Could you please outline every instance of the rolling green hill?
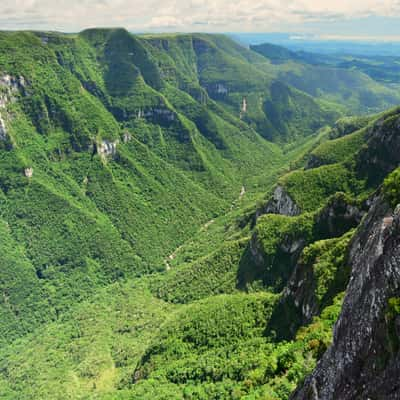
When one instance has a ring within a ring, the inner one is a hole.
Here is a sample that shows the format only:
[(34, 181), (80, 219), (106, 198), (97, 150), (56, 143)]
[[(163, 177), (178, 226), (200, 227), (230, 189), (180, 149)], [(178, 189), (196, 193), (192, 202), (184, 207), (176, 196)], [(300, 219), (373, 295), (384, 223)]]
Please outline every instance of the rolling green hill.
[(374, 69), (379, 68), (382, 74), (393, 74), (382, 61), (370, 59), (363, 64), (360, 59), (358, 66), (356, 55), (353, 61), (350, 56), (344, 57), (325, 56), (311, 53), (294, 52), (280, 46), (265, 43), (260, 45), (251, 46), (252, 50), (262, 55), (271, 62), (271, 71), (274, 77), (304, 92), (324, 101), (337, 103), (343, 105), (343, 111), (349, 113), (371, 113), (390, 107), (399, 103), (399, 97), (397, 87), (389, 85), (391, 78), (381, 79)]

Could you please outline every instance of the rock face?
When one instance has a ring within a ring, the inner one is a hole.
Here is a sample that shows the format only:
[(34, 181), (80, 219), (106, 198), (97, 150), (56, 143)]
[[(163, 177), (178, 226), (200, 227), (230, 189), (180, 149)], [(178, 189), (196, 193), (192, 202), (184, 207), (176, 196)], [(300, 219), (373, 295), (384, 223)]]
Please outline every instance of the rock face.
[(377, 121), (367, 134), (368, 145), (360, 152), (357, 162), (357, 168), (361, 175), (367, 175), (369, 179), (380, 183), (384, 177), (398, 166), (400, 150), (400, 110), (395, 110), (394, 115), (381, 120)]
[(27, 167), (29, 168), (25, 168), (24, 173), (27, 178), (32, 178), (33, 174), (33, 168), (31, 167)]
[(400, 207), (393, 213), (390, 208), (380, 196), (374, 200), (373, 205), (362, 223), (350, 246), (349, 260), (352, 270), (341, 314), (335, 326), (333, 344), (324, 355), (311, 376), (307, 378), (304, 384), (293, 393), (290, 400), (319, 400), (382, 399), (393, 400), (400, 399), (400, 328), (400, 315), (388, 316), (388, 307), (389, 299), (400, 298)]
[(272, 197), (265, 206), (260, 212), (258, 216), (262, 214), (278, 214), (290, 216), (295, 216), (301, 213), (300, 209), (285, 190), (282, 186), (278, 185), (275, 189)]
[(7, 140), (8, 135), (5, 122), (5, 117), (7, 113), (6, 107), (8, 103), (16, 101), (17, 95), (20, 93), (25, 94), (26, 82), (23, 76), (18, 77), (14, 77), (8, 74), (0, 75), (0, 141), (4, 141)]
[(4, 141), (6, 140), (8, 135), (7, 132), (4, 120), (3, 121), (1, 114), (0, 117), (0, 141)]
[(222, 83), (217, 83), (215, 87), (215, 90), (217, 94), (224, 95), (228, 94), (228, 88)]
[(273, 256), (265, 254), (261, 240), (255, 232), (252, 237), (249, 243), (248, 253), (249, 259), (249, 264), (252, 265), (251, 272), (243, 273), (239, 270), (238, 277), (239, 287), (244, 287), (249, 282), (256, 280), (262, 281), (264, 285), (277, 292), (280, 292), (289, 278), (296, 263), (302, 251), (307, 243), (300, 233), (294, 236), (286, 235), (276, 246), (276, 250)]
[(18, 93), (25, 94), (26, 83), (25, 78), (21, 76), (17, 77), (14, 77), (8, 74), (0, 75), (0, 108), (5, 108), (8, 103), (15, 100)]
[(97, 147), (97, 151), (99, 155), (104, 157), (108, 156), (112, 157), (116, 155), (117, 149), (118, 141), (111, 142), (107, 140), (102, 140), (100, 144)]
[[(316, 290), (317, 286), (317, 282), (314, 272), (312, 263), (304, 262), (301, 257), (298, 257), (294, 266), (293, 271), (283, 292), (279, 303), (271, 318), (270, 325), (271, 330), (274, 330), (281, 339), (291, 339), (295, 334), (299, 326), (309, 324), (313, 317), (320, 314), (321, 308), (321, 302), (317, 298)], [(314, 233), (319, 240), (338, 238), (353, 228), (358, 226), (365, 212), (364, 210), (350, 203), (344, 194), (337, 193), (320, 212), (315, 218), (314, 225)], [(343, 271), (337, 271), (338, 277), (342, 281)], [(332, 284), (337, 285), (336, 275), (334, 275)], [(348, 280), (344, 280), (342, 284), (344, 290)], [(328, 298), (324, 298), (322, 303), (331, 299), (328, 295)], [(307, 243), (303, 242), (302, 250)], [(365, 204), (366, 209), (369, 204)]]
[(171, 122), (175, 120), (176, 116), (174, 112), (169, 109), (165, 107), (151, 107), (153, 108), (148, 108), (144, 110), (140, 109), (139, 110), (137, 116), (137, 118), (144, 118), (150, 120), (154, 119), (158, 122)]
[(124, 132), (123, 137), (123, 143), (129, 143), (132, 139), (132, 137), (131, 133), (127, 132)]
[[(272, 329), (277, 332), (282, 330), (281, 325), (286, 332), (278, 332), (283, 337), (288, 338), (299, 327), (299, 320), (306, 324), (319, 310), (318, 305), (315, 300), (312, 271), (299, 264), (299, 257), (305, 247), (310, 244), (310, 241), (330, 239), (340, 237), (359, 224), (365, 212), (362, 208), (355, 205), (342, 193), (338, 193), (330, 199), (328, 203), (320, 212), (313, 216), (312, 238), (304, 232), (298, 232), (294, 235), (284, 236), (277, 246), (276, 253), (272, 259), (264, 254), (262, 244), (257, 234), (253, 234), (249, 244), (249, 254), (258, 278), (262, 277), (263, 281), (282, 290), (284, 285), (288, 282), (281, 302), (283, 307), (278, 307), (280, 316), (287, 313), (286, 302), (293, 303), (291, 314), (295, 313), (298, 318), (294, 321), (288, 315), (289, 325), (284, 325), (280, 319), (278, 325)], [(281, 186), (277, 186), (271, 199), (264, 208), (257, 211), (256, 218), (263, 214), (280, 214), (288, 216), (295, 216), (301, 212), (299, 208)], [(279, 284), (273, 284), (274, 279), (279, 280)], [(271, 319), (273, 326), (274, 314)]]
[(349, 230), (357, 226), (361, 221), (366, 212), (369, 208), (371, 201), (370, 199), (361, 206), (352, 203), (350, 199), (347, 199), (345, 193), (338, 193), (332, 197), (326, 206), (321, 210), (316, 219), (315, 229), (320, 239), (339, 237)]
[(210, 97), (218, 99), (226, 97), (229, 93), (229, 89), (224, 82), (218, 82), (213, 84), (203, 83)]

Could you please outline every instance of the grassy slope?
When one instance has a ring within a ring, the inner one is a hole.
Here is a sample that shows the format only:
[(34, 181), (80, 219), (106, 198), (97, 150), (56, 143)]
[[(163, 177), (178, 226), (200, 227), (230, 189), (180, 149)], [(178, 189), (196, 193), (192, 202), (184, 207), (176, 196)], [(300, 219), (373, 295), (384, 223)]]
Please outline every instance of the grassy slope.
[[(328, 197), (337, 192), (342, 192), (363, 197), (375, 189), (381, 182), (382, 171), (378, 168), (367, 171), (360, 161), (359, 157), (361, 153), (369, 154), (369, 148), (366, 144), (367, 133), (375, 129), (379, 129), (380, 125), (387, 126), (390, 130), (390, 122), (398, 119), (399, 109), (395, 108), (376, 115), (366, 121), (362, 119), (358, 124), (352, 119), (338, 121), (338, 125), (328, 134), (333, 138), (323, 141), (306, 156), (309, 163), (317, 163), (314, 168), (292, 170), (278, 181), (286, 190), (303, 211), (310, 211), (322, 206)], [(384, 160), (385, 153), (375, 153), (380, 150), (372, 147), (371, 151)], [(343, 132), (344, 136), (337, 138), (338, 132)], [(378, 181), (372, 177), (378, 177)], [(307, 185), (308, 190), (303, 189)], [(345, 128), (348, 123), (349, 129)]]

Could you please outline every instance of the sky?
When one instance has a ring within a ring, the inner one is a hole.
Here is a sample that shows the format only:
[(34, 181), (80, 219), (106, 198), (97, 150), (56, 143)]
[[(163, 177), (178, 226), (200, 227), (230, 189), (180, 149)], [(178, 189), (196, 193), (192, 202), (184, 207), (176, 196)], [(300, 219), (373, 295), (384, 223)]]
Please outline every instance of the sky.
[(222, 32), (286, 32), (309, 33), (323, 37), (360, 38), (364, 37), (381, 39), (400, 40), (400, 0), (289, 0), (285, 1), (273, 0), (91, 0), (0, 0), (0, 29), (7, 30), (29, 29), (74, 32), (91, 27), (124, 27), (134, 32), (163, 31), (185, 32), (189, 31)]

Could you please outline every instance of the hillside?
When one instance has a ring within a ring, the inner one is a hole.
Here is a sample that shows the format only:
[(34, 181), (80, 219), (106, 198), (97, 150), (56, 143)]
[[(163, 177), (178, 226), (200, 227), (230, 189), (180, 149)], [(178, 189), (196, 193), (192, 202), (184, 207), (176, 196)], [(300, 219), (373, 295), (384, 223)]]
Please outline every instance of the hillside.
[[(273, 78), (270, 69), (264, 59), (255, 53), (247, 50), (224, 36), (197, 34), (189, 36), (145, 36), (146, 41), (159, 49), (166, 51), (168, 55), (185, 67), (194, 78), (195, 85), (200, 85), (207, 93), (209, 97), (226, 110), (256, 130), (265, 138), (276, 141), (290, 141), (302, 136), (309, 135), (327, 123), (333, 122), (340, 114), (332, 105), (321, 103), (310, 96)], [(165, 64), (160, 65), (164, 76), (168, 79), (178, 79), (175, 72), (171, 74), (171, 61), (165, 60)], [(184, 90), (192, 93), (193, 81), (179, 83)]]
[[(396, 257), (396, 230), (378, 232), (384, 218), (391, 218), (395, 230), (399, 199), (400, 108), (382, 110), (391, 102), (379, 97), (379, 114), (345, 117), (339, 104), (346, 88), (339, 74), (330, 77), (337, 93), (331, 98), (296, 88), (275, 73), (286, 69), (220, 35), (191, 34), (133, 35), (122, 29), (90, 29), (77, 34), (38, 32), (0, 32), (0, 40), (0, 342), (0, 398), (24, 400), (129, 399), (290, 399), (308, 399), (313, 380), (333, 376), (332, 387), (341, 387), (341, 377), (367, 358), (367, 353), (356, 354), (342, 371), (329, 369), (354, 326), (346, 322), (341, 335), (331, 333), (337, 320), (352, 320), (352, 310), (369, 308), (365, 299), (354, 300), (354, 278), (364, 266), (363, 256), (368, 250), (368, 234), (383, 234), (388, 248), (384, 266)], [(379, 318), (386, 320), (388, 344), (375, 350), (395, 365), (398, 353), (397, 322), (398, 274), (393, 267), (393, 285), (379, 300)], [(372, 335), (360, 338), (361, 347), (370, 339), (379, 344), (374, 321), (362, 318), (358, 328)], [(388, 383), (396, 370), (384, 363), (375, 371)], [(362, 386), (364, 377), (348, 374), (354, 387)], [(371, 288), (364, 278), (359, 285)]]
[(356, 114), (375, 112), (399, 103), (399, 99), (396, 76), (396, 60), (383, 57), (366, 57), (345, 55), (324, 55), (290, 50), (280, 46), (266, 43), (258, 45), (250, 46), (252, 50), (262, 55), (271, 62), (271, 69), (275, 78), (302, 91), (322, 100), (342, 104), (344, 112)]
[[(165, 268), (163, 259), (196, 231), (198, 227), (226, 209), (238, 198), (242, 185), (250, 192), (257, 192), (257, 184), (267, 184), (275, 172), (285, 161), (279, 149), (232, 115), (213, 110), (213, 102), (208, 107), (168, 83), (157, 87), (158, 66), (154, 64), (154, 80), (146, 73), (151, 70), (142, 65), (146, 54), (150, 65), (154, 61), (139, 40), (122, 30), (86, 32), (77, 36), (37, 33), (4, 33), (0, 34), (1, 106), (1, 221), (5, 231), (4, 245), (11, 250), (4, 252), (5, 260), (18, 259), (19, 263), (14, 265), (15, 276), (3, 283), (7, 300), (1, 308), (17, 329), (2, 325), (3, 340), (13, 338), (46, 320), (54, 319), (74, 302), (90, 296), (95, 289), (124, 277), (131, 277)], [(172, 105), (163, 91), (185, 104), (186, 110), (180, 111)], [(106, 55), (111, 51), (120, 71), (115, 76)], [(145, 74), (134, 64), (126, 46), (136, 55)], [(119, 52), (128, 59), (118, 61), (115, 55)], [(121, 64), (126, 65), (126, 77), (121, 75)], [(30, 300), (21, 294), (29, 287)], [(131, 81), (130, 87), (126, 81), (127, 75)], [(101, 44), (93, 42), (97, 36)]]

